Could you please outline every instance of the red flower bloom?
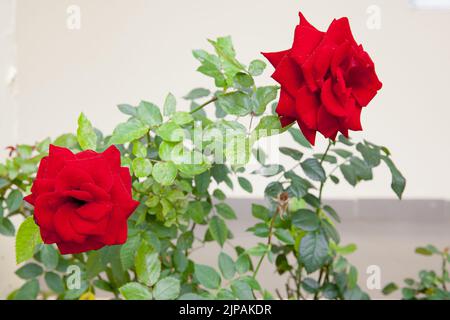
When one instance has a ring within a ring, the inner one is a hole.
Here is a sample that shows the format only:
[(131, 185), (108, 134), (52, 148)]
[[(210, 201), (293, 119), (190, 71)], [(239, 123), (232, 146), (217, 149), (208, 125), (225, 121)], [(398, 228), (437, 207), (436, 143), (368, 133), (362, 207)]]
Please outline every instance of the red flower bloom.
[(300, 24), (296, 27), (293, 45), (291, 49), (283, 51), (263, 54), (276, 69), (272, 76), (281, 86), (280, 98), (276, 110), (280, 118), (281, 124), (285, 126), (297, 121), (305, 137), (314, 145), (317, 130), (326, 137), (334, 140), (339, 131), (348, 138), (348, 130), (358, 131), (362, 129), (360, 120), (361, 108), (367, 106), (382, 86), (375, 72), (374, 64), (368, 54), (364, 51), (363, 47), (355, 42), (347, 18), (343, 18), (333, 21), (326, 32), (321, 32), (311, 25), (300, 12)]
[(131, 190), (131, 178), (128, 168), (120, 166), (120, 152), (116, 147), (112, 146), (102, 153), (98, 153), (89, 150), (74, 154), (68, 149), (50, 145), (49, 155), (41, 160), (36, 178), (31, 189), (32, 194), (26, 197), (26, 201), (34, 206), (34, 219), (39, 226), (43, 242), (49, 244), (56, 243), (62, 254), (77, 253), (98, 249), (108, 245), (123, 244), (127, 238), (127, 219), (140, 203), (132, 199)]

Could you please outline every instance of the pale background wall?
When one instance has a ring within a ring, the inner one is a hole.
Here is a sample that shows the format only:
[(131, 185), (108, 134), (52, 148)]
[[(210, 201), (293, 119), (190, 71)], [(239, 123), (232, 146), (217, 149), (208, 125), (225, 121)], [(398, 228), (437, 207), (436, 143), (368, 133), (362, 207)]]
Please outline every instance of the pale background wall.
[[(384, 88), (363, 114), (364, 138), (390, 146), (399, 166), (409, 180), (405, 196), (415, 198), (449, 198), (448, 188), (450, 153), (448, 134), (450, 71), (450, 42), (447, 34), (450, 29), (450, 11), (421, 11), (412, 9), (407, 0), (308, 0), (252, 1), (232, 0), (222, 1), (200, 0), (185, 1), (165, 0), (17, 0), (18, 120), (17, 138), (21, 142), (32, 142), (47, 136), (55, 136), (62, 132), (76, 130), (76, 116), (83, 110), (100, 129), (110, 132), (115, 124), (125, 119), (115, 108), (116, 104), (124, 102), (136, 103), (143, 98), (161, 104), (168, 90), (180, 97), (196, 86), (211, 86), (211, 80), (194, 71), (198, 64), (190, 54), (191, 49), (207, 47), (205, 39), (228, 34), (232, 35), (240, 58), (246, 62), (258, 56), (261, 50), (278, 50), (286, 48), (291, 44), (294, 27), (298, 22), (297, 11), (301, 8), (312, 23), (325, 30), (333, 17), (349, 16), (356, 39), (362, 42), (375, 61)], [(334, 198), (373, 197), (393, 197), (387, 170), (381, 169), (376, 172), (376, 182), (365, 183), (356, 189), (341, 187), (329, 189), (326, 195)], [(10, 128), (13, 121), (14, 105), (1, 103), (2, 117), (9, 125), (0, 127), (1, 145), (16, 142)], [(66, 26), (68, 6), (75, 4), (81, 8), (81, 30), (69, 30)], [(381, 30), (369, 30), (366, 25), (369, 15), (365, 12), (371, 4), (381, 8)], [(270, 74), (273, 69), (269, 68), (261, 81), (271, 83)], [(256, 183), (256, 195), (262, 194), (263, 183)], [(247, 196), (238, 191), (234, 196)], [(289, 137), (284, 137), (286, 144), (290, 143)]]
[[(115, 108), (116, 103), (137, 103), (141, 98), (160, 104), (169, 90), (178, 97), (180, 107), (187, 109), (181, 97), (194, 87), (211, 87), (211, 80), (194, 71), (198, 64), (190, 54), (191, 49), (208, 47), (205, 39), (232, 34), (239, 57), (246, 62), (259, 57), (259, 51), (275, 51), (290, 47), (294, 26), (298, 23), (297, 11), (301, 9), (313, 24), (324, 30), (334, 17), (348, 16), (356, 39), (362, 43), (375, 61), (384, 88), (363, 114), (364, 138), (389, 146), (399, 167), (408, 180), (405, 198), (449, 198), (450, 152), (448, 135), (450, 72), (450, 11), (421, 11), (412, 9), (406, 0), (246, 0), (193, 0), (187, 1), (158, 0), (0, 0), (0, 146), (22, 142), (31, 143), (40, 139), (76, 129), (76, 117), (82, 111), (102, 130), (110, 132), (116, 123), (125, 119)], [(330, 198), (393, 198), (388, 170), (376, 169), (374, 182), (364, 183), (356, 189), (342, 186), (328, 189), (324, 195)], [(69, 30), (66, 26), (68, 5), (78, 5), (81, 10), (81, 30)], [(369, 15), (365, 12), (371, 4), (381, 8), (381, 30), (370, 30), (366, 25)], [(12, 258), (3, 264), (0, 286), (4, 288), (15, 267)], [(1, 238), (2, 257), (12, 257), (13, 241)], [(264, 183), (256, 182), (254, 195), (233, 192), (234, 197), (261, 196)], [(272, 83), (270, 66), (260, 81), (268, 84)], [(287, 136), (282, 141), (287, 145), (292, 142)], [(17, 79), (13, 77), (17, 65)]]

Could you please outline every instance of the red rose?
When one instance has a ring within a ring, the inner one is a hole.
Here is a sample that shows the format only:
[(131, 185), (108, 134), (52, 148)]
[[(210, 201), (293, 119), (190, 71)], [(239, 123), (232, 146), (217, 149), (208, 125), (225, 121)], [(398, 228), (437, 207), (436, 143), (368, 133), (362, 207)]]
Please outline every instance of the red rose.
[(281, 124), (285, 127), (296, 120), (305, 136), (314, 146), (316, 131), (320, 132), (327, 138), (335, 139), (338, 131), (348, 138), (348, 130), (362, 130), (360, 119), (361, 110), (370, 102), (382, 85), (375, 72), (374, 64), (368, 54), (364, 51), (363, 47), (355, 42), (347, 18), (343, 18), (333, 21), (325, 33), (317, 30), (300, 14), (300, 24), (296, 27), (293, 45), (291, 49), (283, 51), (263, 54), (275, 68), (272, 78), (281, 84), (280, 98), (276, 111), (280, 117)]
[(34, 206), (34, 219), (39, 226), (43, 242), (49, 244), (56, 243), (62, 254), (77, 253), (99, 249), (106, 245), (123, 244), (127, 238), (127, 220), (139, 204), (131, 198), (131, 178), (128, 168), (121, 167), (119, 150), (112, 146), (102, 153), (97, 153), (89, 150), (74, 154), (68, 149), (50, 145), (49, 155), (41, 160), (36, 178), (31, 189), (32, 194), (26, 197), (26, 201)]

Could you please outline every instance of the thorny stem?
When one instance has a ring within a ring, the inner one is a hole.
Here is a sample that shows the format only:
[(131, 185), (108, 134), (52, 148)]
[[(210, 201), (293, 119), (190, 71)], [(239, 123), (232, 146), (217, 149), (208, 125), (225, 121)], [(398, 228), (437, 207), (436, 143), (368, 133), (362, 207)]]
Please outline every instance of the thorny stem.
[[(277, 216), (280, 212), (280, 208), (278, 206), (277, 209), (272, 218), (271, 221), (269, 229), (269, 233), (267, 242), (268, 250), (271, 250), (271, 245), (273, 230), (274, 223)], [(255, 278), (267, 253), (266, 251), (261, 257), (258, 262), (253, 274), (253, 278)]]

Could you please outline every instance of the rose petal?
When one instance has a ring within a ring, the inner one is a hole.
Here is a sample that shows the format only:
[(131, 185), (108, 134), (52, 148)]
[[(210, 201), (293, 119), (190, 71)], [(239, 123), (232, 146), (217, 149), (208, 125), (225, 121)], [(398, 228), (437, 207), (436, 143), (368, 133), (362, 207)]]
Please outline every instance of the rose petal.
[(84, 219), (87, 220), (94, 221), (98, 221), (106, 217), (110, 213), (112, 209), (112, 205), (108, 203), (96, 202), (92, 202), (84, 205), (80, 207), (76, 210), (79, 216)]
[(106, 160), (100, 155), (96, 157), (73, 161), (69, 161), (67, 164), (76, 167), (88, 173), (97, 186), (102, 187), (105, 191), (109, 191), (111, 189), (113, 182), (113, 175)]
[(63, 255), (66, 254), (75, 254), (93, 250), (97, 250), (105, 246), (104, 245), (104, 244), (96, 240), (91, 240), (90, 238), (89, 242), (82, 243), (66, 242), (61, 242), (57, 243), (58, 248)]
[(324, 33), (318, 30), (309, 23), (301, 13), (299, 13), (300, 19), (300, 24), (296, 27), (295, 31), (293, 44), (290, 55), (292, 56), (297, 63), (301, 66), (316, 48), (319, 44), (323, 38)]
[(304, 136), (313, 146), (315, 145), (316, 131), (316, 130), (309, 129), (309, 128), (300, 121), (298, 121), (298, 124)]
[(88, 202), (86, 201), (91, 201), (93, 200), (93, 196), (88, 192), (79, 190), (70, 190), (66, 191), (61, 191), (61, 194), (65, 196), (66, 197), (72, 198), (78, 200)]
[(304, 81), (301, 70), (291, 57), (285, 56), (278, 65), (275, 71), (272, 76), (272, 78), (281, 84), (283, 88), (292, 96), (295, 96), (296, 91), (302, 86)]
[(58, 234), (64, 242), (71, 242), (82, 243), (86, 238), (86, 236), (81, 234), (77, 233), (71, 223), (71, 216), (76, 215), (76, 211), (77, 207), (75, 204), (68, 202), (70, 203), (66, 203), (59, 207), (54, 217), (54, 223), (55, 229)]
[(321, 99), (323, 104), (329, 113), (335, 116), (339, 117), (343, 117), (347, 115), (347, 113), (345, 109), (335, 95), (332, 89), (332, 81), (329, 77), (325, 82), (322, 88), (321, 95)]
[(286, 50), (280, 51), (279, 52), (261, 53), (272, 65), (275, 69), (277, 67), (280, 62), (283, 58), (285, 56), (290, 52), (290, 49)]
[(131, 195), (132, 183), (132, 181), (129, 169), (128, 167), (121, 167), (120, 170), (120, 177), (124, 186), (124, 187), (127, 192), (127, 193)]
[(318, 115), (318, 131), (322, 133), (326, 139), (335, 136), (336, 136), (337, 133), (339, 129), (339, 124), (336, 118), (331, 115), (331, 114), (327, 112), (326, 108), (322, 106), (319, 110)]
[(117, 170), (119, 170), (121, 163), (121, 155), (119, 150), (116, 146), (112, 145), (101, 154), (105, 160), (106, 160), (109, 165), (112, 172), (117, 172)]
[(34, 218), (37, 224), (42, 228), (47, 229), (51, 231), (54, 230), (53, 217), (59, 207), (64, 204), (67, 200), (66, 198), (61, 196), (61, 194), (57, 192), (48, 193), (41, 195), (35, 199)]
[(126, 219), (123, 214), (117, 206), (113, 212), (112, 216), (109, 220), (108, 228), (108, 232), (101, 238), (103, 242), (107, 245), (121, 244), (125, 242), (127, 237), (127, 223)]
[(58, 191), (70, 190), (75, 189), (79, 189), (83, 184), (90, 183), (94, 182), (91, 176), (85, 171), (81, 169), (76, 166), (72, 163), (64, 167), (57, 176), (55, 186)]
[(280, 91), (280, 98), (276, 108), (276, 113), (280, 116), (294, 118), (298, 117), (297, 116), (295, 106), (295, 101), (287, 91), (282, 88)]
[(76, 159), (72, 152), (68, 149), (50, 145), (49, 150), (49, 155), (46, 161), (45, 176), (47, 178), (55, 178), (63, 168), (67, 161)]
[(332, 23), (330, 25), (326, 33), (327, 37), (328, 37), (334, 41), (335, 43), (339, 45), (346, 41), (348, 41), (353, 45), (357, 45), (351, 31), (348, 18), (344, 17), (339, 19), (334, 19)]
[(298, 117), (305, 126), (309, 129), (313, 130), (317, 129), (317, 113), (320, 106), (320, 102), (316, 94), (312, 92), (305, 86), (297, 91), (296, 100), (296, 108)]
[(279, 118), (280, 122), (283, 128), (291, 124), (297, 120), (294, 118), (286, 117), (282, 116), (280, 117)]
[(70, 215), (70, 223), (73, 228), (77, 234), (85, 235), (89, 236), (90, 235), (100, 236), (104, 235), (107, 231), (108, 224), (108, 220), (107, 218), (96, 221), (91, 221), (83, 219), (81, 216), (74, 214), (76, 215)]
[(110, 196), (105, 190), (97, 186), (93, 183), (85, 183), (80, 186), (80, 190), (88, 192), (93, 198), (93, 201), (100, 201), (109, 202), (111, 197)]

